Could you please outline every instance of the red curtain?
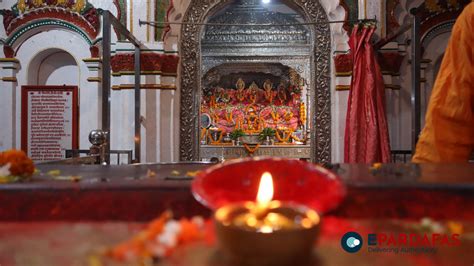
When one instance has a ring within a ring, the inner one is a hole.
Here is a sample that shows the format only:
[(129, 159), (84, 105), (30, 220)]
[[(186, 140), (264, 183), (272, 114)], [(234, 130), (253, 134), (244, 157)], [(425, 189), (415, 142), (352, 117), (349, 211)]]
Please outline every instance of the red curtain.
[(359, 163), (390, 162), (390, 148), (388, 130), (385, 111), (385, 95), (383, 77), (378, 63), (376, 59), (374, 50), (370, 42), (375, 30), (375, 26), (360, 26), (356, 25), (353, 29), (349, 41), (349, 45), (351, 50), (353, 62), (353, 68), (346, 120), (344, 155), (344, 161), (347, 163)]

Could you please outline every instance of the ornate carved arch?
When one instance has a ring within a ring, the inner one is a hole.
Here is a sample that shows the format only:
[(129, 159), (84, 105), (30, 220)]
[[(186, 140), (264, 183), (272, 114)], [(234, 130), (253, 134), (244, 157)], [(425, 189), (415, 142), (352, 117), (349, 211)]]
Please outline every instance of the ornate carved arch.
[[(187, 161), (199, 160), (199, 114), (201, 83), (201, 55), (200, 40), (203, 27), (195, 24), (186, 24), (182, 26), (180, 40), (181, 40), (180, 53), (181, 60), (180, 67), (180, 149), (180, 160)], [(330, 93), (330, 29), (328, 24), (316, 24), (311, 27), (312, 35), (313, 53), (312, 58), (310, 87), (312, 104), (311, 109), (311, 119), (312, 129), (311, 134), (312, 160), (322, 163), (329, 163), (331, 159), (331, 116)], [(203, 23), (209, 14), (232, 2), (231, 0), (192, 0), (183, 19), (184, 23)], [(307, 22), (328, 22), (327, 14), (319, 1), (301, 0), (287, 0), (287, 4), (298, 9)]]

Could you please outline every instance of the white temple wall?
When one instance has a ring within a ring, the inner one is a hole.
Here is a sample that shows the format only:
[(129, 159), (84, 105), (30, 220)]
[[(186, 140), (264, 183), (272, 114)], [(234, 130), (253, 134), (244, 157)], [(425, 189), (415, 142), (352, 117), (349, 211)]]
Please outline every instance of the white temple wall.
[[(80, 108), (79, 127), (79, 147), (86, 150), (90, 145), (88, 138), (89, 132), (93, 129), (99, 128), (99, 108), (100, 104), (99, 91), (97, 83), (91, 83), (87, 81), (87, 74), (88, 70), (87, 65), (81, 60), (90, 57), (89, 46), (81, 37), (68, 31), (60, 30), (51, 30), (33, 36), (26, 40), (19, 49), (16, 57), (20, 62), (20, 70), (17, 76), (18, 81), (16, 89), (17, 94), (14, 108), (19, 115), (21, 112), (21, 86), (26, 85), (38, 85), (28, 83), (30, 73), (28, 73), (30, 63), (37, 64), (35, 57), (41, 53), (55, 53), (60, 50), (70, 54), (76, 62), (79, 68), (79, 83), (66, 85), (74, 85), (79, 87), (79, 104)], [(20, 125), (21, 117), (17, 114), (15, 133), (16, 139), (16, 148), (20, 147), (21, 126)], [(50, 80), (48, 85), (63, 85), (60, 80)], [(35, 71), (35, 66), (31, 66), (31, 71)]]
[[(160, 111), (160, 104), (161, 92), (157, 90), (147, 90), (145, 93), (146, 102), (146, 106), (144, 114), (146, 119), (144, 123), (144, 127), (146, 128), (147, 136), (146, 142), (144, 143), (146, 146), (146, 155), (147, 161), (152, 162), (157, 162), (161, 161), (160, 154), (160, 148), (161, 144), (160, 137), (160, 123), (163, 116)], [(146, 76), (145, 78), (147, 83), (160, 83), (160, 77), (156, 76)]]
[[(110, 145), (112, 150), (133, 150), (134, 148), (134, 91), (132, 90), (122, 90), (118, 91), (111, 91), (111, 102), (110, 135)], [(126, 77), (113, 78), (112, 80), (113, 86), (122, 83), (126, 84), (134, 82), (133, 76), (124, 76)], [(115, 161), (115, 157), (111, 157), (111, 162)], [(143, 105), (142, 107), (142, 114), (143, 112)]]
[[(81, 112), (80, 123), (80, 149), (86, 149), (90, 146), (87, 137), (91, 129), (100, 128), (101, 109), (100, 84), (87, 81), (88, 69), (82, 59), (90, 57), (89, 46), (77, 36), (72, 33), (61, 30), (53, 30), (36, 35), (28, 40), (21, 48), (17, 57), (22, 64), (18, 77), (17, 89), (26, 84), (27, 76), (23, 65), (31, 60), (28, 56), (36, 55), (39, 51), (50, 48), (59, 48), (71, 54), (78, 64), (80, 73), (79, 84)], [(176, 90), (142, 90), (142, 162), (162, 161), (178, 160), (179, 141), (179, 83)], [(111, 91), (112, 102), (111, 111), (111, 149), (133, 149), (133, 90)], [(138, 39), (142, 41), (145, 47), (154, 46), (154, 28), (146, 26), (138, 26), (138, 19), (145, 20), (153, 20), (153, 4), (143, 0), (127, 0), (127, 27)], [(335, 86), (334, 75), (331, 75), (332, 127), (333, 131), (332, 152), (333, 160), (337, 162), (342, 161), (343, 142), (347, 96), (347, 92), (335, 92)], [(331, 24), (332, 52), (347, 49), (347, 34), (342, 28), (342, 24)], [(343, 20), (346, 12), (335, 1), (323, 0), (322, 2), (330, 20)], [(189, 0), (175, 0), (169, 17), (171, 21), (181, 21), (190, 2)], [(163, 45), (166, 50), (177, 50), (180, 27), (173, 25)], [(175, 78), (155, 76), (142, 76), (143, 83), (160, 83), (172, 84), (179, 82), (179, 77)], [(117, 10), (112, 1), (90, 0), (95, 7), (109, 10), (116, 16)], [(112, 77), (112, 85), (133, 84), (133, 76)], [(19, 115), (13, 122), (15, 129), (14, 147), (20, 148), (19, 138), (20, 132)], [(19, 114), (19, 95), (16, 95), (16, 106), (12, 111)], [(10, 135), (2, 135), (2, 142), (9, 143)], [(3, 1), (6, 7), (14, 5), (17, 1)], [(61, 80), (53, 79), (48, 82), (60, 84)], [(1, 93), (7, 97), (14, 97), (6, 92)], [(112, 48), (117, 49), (119, 44)]]
[[(28, 84), (33, 85), (56, 85), (60, 84), (69, 85), (75, 85), (79, 84), (79, 68), (74, 58), (68, 53), (62, 50), (55, 51), (50, 49), (43, 51), (47, 53), (45, 56), (37, 55), (37, 59), (32, 60), (28, 68)], [(36, 64), (33, 62), (35, 61), (39, 62)]]
[[(0, 132), (0, 150), (4, 150), (19, 147), (20, 143), (17, 143), (17, 139), (15, 130), (17, 121), (16, 118), (17, 114), (20, 115), (14, 107), (16, 103), (16, 99), (20, 92), (16, 88), (16, 84), (12, 82), (0, 82), (0, 119), (1, 123)], [(0, 73), (2, 77), (7, 76), (11, 76), (17, 73), (17, 69), (9, 69), (1, 68)], [(18, 67), (18, 63), (10, 63), (8, 67), (16, 68)]]
[[(80, 125), (80, 148), (86, 150), (89, 146), (88, 135), (90, 130), (100, 128), (101, 114), (101, 104), (100, 83), (87, 81), (92, 72), (82, 60), (91, 57), (88, 44), (80, 37), (71, 32), (60, 29), (52, 29), (40, 33), (30, 38), (20, 48), (16, 57), (20, 62), (17, 69), (0, 69), (1, 77), (10, 76), (17, 71), (17, 83), (0, 81), (0, 117), (5, 126), (0, 131), (0, 149), (20, 148), (20, 111), (19, 103), (21, 86), (28, 84), (28, 66), (32, 58), (40, 52), (52, 48), (60, 49), (72, 55), (77, 63), (81, 110)], [(176, 84), (177, 90), (142, 90), (142, 162), (167, 161), (174, 161), (178, 160), (179, 142), (179, 77), (171, 77), (156, 75), (142, 75), (143, 84)], [(387, 90), (387, 111), (392, 149), (411, 149), (411, 109), (410, 98), (411, 82), (410, 67), (407, 56), (402, 65), (398, 79), (400, 90)], [(163, 42), (156, 42), (154, 36), (155, 28), (148, 26), (138, 26), (138, 20), (154, 20), (154, 1), (136, 0), (127, 0), (127, 27), (143, 44), (143, 48), (155, 50), (160, 53), (179, 50), (180, 25), (172, 25)], [(112, 90), (111, 142), (112, 149), (133, 149), (134, 129), (133, 109), (134, 109), (133, 90)], [(336, 85), (350, 81), (350, 77), (335, 77), (334, 61), (331, 60), (331, 70), (332, 158), (333, 162), (343, 162), (345, 119), (349, 91), (336, 91)], [(448, 39), (449, 34), (439, 36), (427, 47), (424, 58), (432, 60), (426, 64), (425, 74), (426, 82), (423, 87), (425, 97), (421, 104), (426, 104), (433, 82), (436, 70)], [(378, 35), (385, 35), (384, 18), (385, 5), (381, 2), (359, 0), (359, 18), (372, 18), (376, 16), (379, 21)], [(348, 36), (346, 31), (342, 29), (342, 24), (331, 24), (331, 59), (336, 52), (347, 52), (349, 48), (347, 44)], [(338, 1), (320, 0), (330, 21), (345, 19), (345, 11)], [(174, 0), (168, 17), (171, 22), (181, 22), (191, 0)], [(407, 9), (419, 5), (422, 1), (402, 1), (397, 13), (400, 22), (407, 22), (410, 18)], [(109, 10), (117, 16), (117, 8), (113, 1), (97, 0), (89, 0), (95, 7)], [(113, 51), (131, 53), (134, 48), (128, 43), (116, 43), (116, 36), (112, 30)], [(134, 84), (133, 76), (129, 75), (113, 76), (111, 85)], [(64, 84), (62, 72), (52, 72), (58, 74), (48, 79), (48, 84)], [(0, 3), (1, 9), (7, 9), (15, 4), (16, 0), (5, 0)], [(397, 40), (402, 45), (409, 36), (409, 32)], [(0, 37), (5, 39), (5, 31), (2, 24), (0, 30)], [(0, 49), (0, 55), (4, 58), (3, 49)]]
[(88, 2), (92, 4), (94, 7), (98, 9), (99, 8), (101, 9), (110, 11), (114, 16), (117, 16), (117, 8), (113, 2), (115, 2), (111, 0), (88, 0)]
[[(411, 38), (411, 29), (397, 39), (398, 44), (407, 52), (400, 69), (400, 74), (398, 82), (401, 88), (387, 93), (387, 112), (392, 150), (412, 150), (412, 123), (411, 90), (412, 86), (410, 57), (412, 48), (409, 41)], [(426, 45), (422, 60), (425, 62), (421, 64), (421, 77), (426, 80), (421, 83), (421, 123), (423, 128), (428, 103), (439, 65), (445, 50), (450, 36), (450, 32), (446, 32), (438, 35)], [(414, 1), (402, 0), (396, 10), (396, 18), (400, 25), (411, 23), (412, 17), (409, 13), (410, 9), (420, 6), (424, 1), (418, 0)]]
[[(331, 127), (331, 137), (332, 151), (331, 149), (332, 162), (337, 163), (342, 163), (344, 160), (344, 142), (347, 107), (349, 91), (336, 91), (336, 80), (334, 63), (332, 59), (330, 62), (331, 72), (331, 84), (330, 88), (331, 96), (331, 112), (332, 116)], [(347, 43), (348, 39), (347, 32), (342, 28), (343, 24), (339, 23), (340, 24), (331, 24), (331, 60), (336, 51), (346, 51), (350, 48)], [(344, 20), (345, 16), (345, 11), (342, 7), (338, 5), (338, 1), (321, 1), (328, 13), (328, 17), (329, 21)]]

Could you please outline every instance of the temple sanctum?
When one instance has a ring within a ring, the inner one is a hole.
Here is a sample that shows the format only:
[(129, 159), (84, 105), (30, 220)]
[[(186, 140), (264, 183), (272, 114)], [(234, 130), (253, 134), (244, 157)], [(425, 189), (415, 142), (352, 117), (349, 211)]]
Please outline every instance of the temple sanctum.
[(0, 247), (0, 266), (87, 265), (260, 265), (472, 265), (474, 261), (474, 83), (474, 3), (468, 0), (113, 0), (0, 0)]

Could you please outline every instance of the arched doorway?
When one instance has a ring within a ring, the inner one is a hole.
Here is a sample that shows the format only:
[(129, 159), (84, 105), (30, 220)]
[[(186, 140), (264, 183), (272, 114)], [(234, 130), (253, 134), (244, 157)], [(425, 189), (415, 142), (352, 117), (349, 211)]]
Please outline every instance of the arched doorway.
[[(330, 77), (330, 32), (327, 15), (324, 9), (318, 1), (292, 0), (278, 1), (297, 11), (302, 17), (305, 22), (316, 23), (308, 26), (311, 32), (310, 37), (311, 51), (308, 84), (311, 100), (310, 123), (314, 126), (311, 132), (311, 157), (313, 161), (328, 163), (331, 159), (331, 134)], [(199, 160), (200, 118), (199, 120), (200, 94), (202, 87), (202, 54), (201, 37), (206, 27), (195, 24), (186, 24), (182, 26), (181, 39), (180, 94), (181, 99), (180, 112), (180, 159), (186, 161)], [(260, 1), (252, 0), (228, 1), (206, 0), (192, 1), (183, 19), (183, 23), (204, 23), (214, 14), (229, 5), (237, 3), (247, 4), (255, 4)]]

